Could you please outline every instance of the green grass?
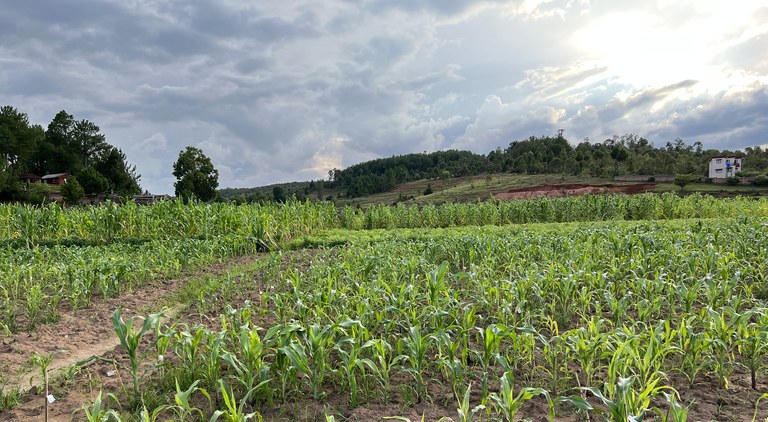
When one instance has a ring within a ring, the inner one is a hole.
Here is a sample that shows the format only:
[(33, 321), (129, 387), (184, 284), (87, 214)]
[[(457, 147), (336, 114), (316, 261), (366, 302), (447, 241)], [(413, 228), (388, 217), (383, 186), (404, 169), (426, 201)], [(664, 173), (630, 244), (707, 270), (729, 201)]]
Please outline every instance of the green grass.
[[(536, 175), (524, 175), (503, 173), (484, 175), (446, 179), (422, 180), (405, 183), (396, 187), (393, 191), (357, 198), (341, 198), (336, 201), (336, 205), (359, 205), (363, 207), (372, 205), (402, 203), (409, 204), (432, 204), (473, 202), (479, 200), (486, 200), (497, 194), (513, 189), (548, 184), (602, 184), (611, 183), (610, 179), (576, 176), (566, 176), (554, 174)], [(428, 196), (423, 194), (429, 184), (434, 192)], [(403, 197), (414, 197), (403, 201)]]
[[(628, 182), (615, 182), (608, 178), (577, 176), (567, 176), (555, 174), (529, 175), (500, 173), (489, 175), (483, 175), (446, 179), (425, 179), (401, 184), (391, 191), (367, 196), (352, 198), (339, 198), (335, 202), (338, 207), (344, 205), (367, 207), (376, 205), (402, 203), (423, 205), (428, 204), (463, 203), (489, 199), (497, 194), (513, 189), (552, 184), (584, 184), (591, 185), (612, 184), (623, 185), (636, 183)], [(735, 186), (716, 184), (698, 183), (686, 186), (685, 192), (690, 193), (696, 192), (713, 194), (722, 193), (727, 195), (768, 193), (768, 188), (750, 185), (739, 185)], [(658, 193), (669, 192), (681, 192), (680, 187), (672, 183), (658, 183), (653, 191)], [(433, 193), (429, 195), (424, 195), (427, 186), (431, 186)]]
[[(733, 186), (725, 184), (695, 183), (686, 186), (684, 191), (690, 193), (696, 192), (703, 193), (723, 193), (727, 194), (746, 193), (763, 193), (768, 192), (768, 188), (763, 186), (747, 185), (737, 185)], [(654, 191), (655, 192), (678, 192), (682, 191), (680, 187), (672, 183), (659, 183)]]

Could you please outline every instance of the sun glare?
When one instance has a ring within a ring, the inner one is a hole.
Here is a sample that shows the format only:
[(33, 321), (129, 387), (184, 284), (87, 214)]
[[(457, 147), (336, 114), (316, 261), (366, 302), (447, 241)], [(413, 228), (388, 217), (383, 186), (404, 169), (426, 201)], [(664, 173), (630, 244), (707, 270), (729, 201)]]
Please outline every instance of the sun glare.
[(696, 79), (701, 75), (703, 62), (706, 58), (706, 44), (704, 39), (697, 34), (680, 29), (666, 28), (659, 25), (652, 15), (633, 13), (617, 13), (600, 18), (576, 34), (574, 41), (589, 59), (604, 63), (610, 72), (619, 77), (623, 82), (638, 86), (661, 86), (689, 79)]
[(572, 37), (572, 45), (581, 51), (585, 60), (592, 60), (607, 67), (610, 73), (624, 83), (637, 87), (661, 87), (687, 80), (697, 80), (696, 90), (714, 92), (731, 90), (754, 81), (754, 76), (736, 74), (718, 56), (732, 46), (768, 30), (768, 23), (751, 22), (758, 4), (749, 2), (727, 5), (723, 2), (697, 2), (694, 13), (688, 18), (674, 22), (664, 15), (636, 12), (618, 12), (596, 18)]

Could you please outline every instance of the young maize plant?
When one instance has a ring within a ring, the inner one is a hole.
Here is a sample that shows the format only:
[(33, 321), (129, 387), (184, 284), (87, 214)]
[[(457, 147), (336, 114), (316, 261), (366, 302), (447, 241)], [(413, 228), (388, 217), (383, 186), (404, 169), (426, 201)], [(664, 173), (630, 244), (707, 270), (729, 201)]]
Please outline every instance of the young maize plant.
[(297, 337), (278, 349), (282, 353), (290, 359), (294, 369), (305, 377), (310, 388), (312, 396), (316, 401), (324, 396), (323, 384), (329, 372), (328, 364), (330, 352), (338, 327), (334, 325), (328, 325), (322, 326), (315, 324), (304, 329), (296, 330)]
[(745, 322), (747, 315), (743, 314), (739, 314), (732, 308), (725, 307), (720, 312), (710, 308), (708, 310), (710, 336), (709, 343), (711, 349), (710, 362), (710, 367), (717, 376), (721, 387), (726, 389), (729, 388), (730, 378), (734, 369), (734, 352), (736, 348), (737, 334), (737, 328)]
[(737, 333), (736, 348), (740, 357), (741, 363), (750, 373), (751, 386), (753, 390), (757, 390), (757, 377), (758, 373), (768, 366), (768, 314), (765, 309), (754, 309), (743, 313), (744, 318), (740, 319), (737, 329)]
[(399, 367), (401, 363), (406, 357), (402, 355), (395, 355), (392, 345), (383, 338), (377, 338), (367, 341), (363, 348), (371, 350), (372, 356), (371, 360), (374, 365), (374, 370), (381, 389), (382, 399), (389, 400), (390, 396), (391, 378), (392, 373), (395, 368)]
[(225, 410), (216, 410), (210, 418), (210, 422), (218, 421), (220, 418), (227, 422), (243, 422), (254, 419), (262, 422), (262, 416), (259, 412), (246, 413), (245, 407), (253, 390), (247, 392), (243, 398), (239, 401), (235, 398), (234, 394), (222, 380), (219, 380), (219, 389), (222, 396), (225, 407)]
[(571, 348), (571, 355), (580, 366), (583, 379), (577, 379), (579, 386), (588, 386), (593, 385), (597, 374), (602, 368), (602, 358), (605, 348), (605, 343), (608, 337), (604, 329), (611, 323), (604, 319), (593, 316), (586, 323), (586, 325), (570, 331), (566, 337)]
[(372, 374), (376, 372), (376, 367), (372, 360), (361, 356), (371, 346), (367, 343), (361, 345), (353, 336), (346, 336), (337, 341), (334, 348), (339, 359), (339, 367), (341, 374), (342, 388), (346, 388), (350, 393), (349, 403), (350, 407), (355, 407), (359, 405), (358, 395), (359, 391), (358, 382), (358, 375), (364, 388), (368, 384), (366, 368), (371, 371)]
[(263, 342), (256, 329), (252, 329), (246, 325), (241, 325), (239, 330), (236, 353), (225, 351), (222, 355), (222, 360), (228, 364), (235, 372), (233, 379), (241, 384), (246, 391), (254, 391), (251, 397), (251, 404), (259, 403), (262, 392), (268, 403), (272, 402), (272, 391), (269, 387), (271, 366), (266, 359), (273, 340), (267, 337)]
[(590, 393), (599, 400), (600, 404), (606, 408), (592, 406), (586, 399), (577, 396), (565, 397), (561, 400), (572, 403), (577, 409), (603, 415), (613, 421), (641, 421), (651, 410), (651, 400), (672, 388), (667, 386), (658, 386), (659, 378), (653, 381), (639, 391), (633, 388), (634, 377), (619, 378), (615, 387), (606, 391), (593, 387), (581, 387), (582, 390)]
[(678, 372), (682, 373), (688, 381), (689, 387), (694, 385), (697, 375), (706, 368), (708, 364), (706, 356), (707, 356), (711, 342), (710, 335), (699, 327), (702, 319), (695, 315), (683, 316), (678, 327), (678, 334), (677, 347), (680, 352), (681, 361), (678, 367)]
[(492, 363), (496, 361), (499, 355), (500, 347), (501, 343), (507, 332), (507, 328), (496, 324), (491, 324), (483, 329), (477, 328), (478, 341), (483, 347), (481, 351), (471, 350), (481, 364), (481, 377), (482, 399), (484, 403), (488, 395), (488, 380)]
[(685, 407), (680, 404), (677, 392), (673, 391), (672, 393), (662, 392), (668, 404), (667, 410), (655, 406), (654, 410), (658, 416), (658, 420), (662, 422), (686, 422), (688, 419), (688, 414), (692, 403)]
[(459, 405), (457, 409), (458, 417), (458, 422), (471, 422), (474, 418), (477, 413), (485, 409), (485, 405), (481, 404), (471, 408), (470, 400), (471, 394), (471, 382), (467, 387), (463, 396), (456, 396), (457, 401)]
[(623, 349), (637, 380), (641, 386), (647, 385), (657, 378), (666, 379), (668, 375), (662, 370), (666, 367), (667, 357), (678, 352), (678, 348), (673, 344), (676, 337), (676, 330), (672, 330), (669, 321), (660, 321), (655, 328), (649, 329), (644, 333), (633, 337), (629, 340), (630, 344)]
[[(107, 422), (111, 420), (116, 422), (120, 422), (122, 420), (119, 414), (113, 409), (108, 409), (106, 408), (102, 398), (102, 392), (100, 390), (90, 407), (85, 405), (73, 413), (73, 417), (78, 412), (84, 412), (87, 422)], [(111, 398), (119, 407), (119, 402), (115, 396), (111, 394), (107, 394), (107, 398)]]
[(437, 362), (438, 366), (442, 368), (445, 375), (450, 379), (453, 392), (455, 397), (460, 397), (460, 387), (464, 385), (465, 365), (460, 359), (460, 351), (461, 343), (456, 338), (452, 337), (451, 330), (440, 330), (435, 333), (435, 338), (438, 349)]
[(164, 406), (162, 411), (168, 411), (173, 412), (175, 419), (180, 422), (184, 422), (186, 420), (204, 420), (205, 414), (203, 410), (192, 405), (190, 400), (192, 395), (198, 392), (204, 396), (210, 405), (211, 398), (207, 390), (197, 387), (199, 381), (195, 381), (187, 390), (182, 391), (177, 380), (175, 380), (176, 392), (174, 396), (174, 405)]
[(415, 389), (418, 402), (428, 397), (427, 385), (423, 377), (429, 365), (428, 357), (429, 345), (433, 338), (433, 334), (423, 335), (421, 329), (417, 326), (412, 326), (408, 329), (409, 335), (403, 338), (397, 339), (397, 347), (398, 353), (405, 356), (403, 362), (409, 365), (401, 369), (411, 376), (416, 383)]
[(133, 385), (133, 404), (137, 406), (142, 402), (141, 398), (140, 385), (141, 381), (149, 371), (145, 369), (140, 377), (139, 373), (142, 362), (146, 357), (146, 351), (152, 347), (145, 347), (140, 352), (139, 348), (141, 340), (146, 334), (150, 334), (158, 330), (157, 326), (161, 323), (161, 318), (165, 317), (165, 310), (145, 317), (141, 326), (138, 330), (134, 327), (134, 323), (137, 318), (136, 316), (129, 318), (127, 322), (122, 319), (120, 307), (113, 312), (112, 320), (115, 331), (121, 345), (128, 354), (130, 364), (129, 369), (132, 377)]
[(537, 396), (546, 396), (549, 406), (549, 416), (550, 420), (554, 420), (555, 415), (554, 404), (551, 399), (548, 391), (540, 388), (523, 387), (516, 395), (514, 388), (514, 375), (510, 372), (505, 372), (500, 379), (500, 388), (498, 393), (494, 392), (490, 393), (490, 399), (496, 412), (501, 416), (504, 421), (513, 422), (515, 417), (525, 402)]

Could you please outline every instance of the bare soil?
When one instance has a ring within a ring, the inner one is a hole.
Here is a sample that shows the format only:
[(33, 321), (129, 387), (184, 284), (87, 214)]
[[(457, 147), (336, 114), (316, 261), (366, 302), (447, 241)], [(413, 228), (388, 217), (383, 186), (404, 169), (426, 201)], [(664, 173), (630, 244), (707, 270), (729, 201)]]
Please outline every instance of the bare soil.
[(655, 189), (655, 184), (642, 183), (644, 184), (609, 184), (597, 185), (575, 184), (543, 185), (523, 188), (513, 189), (495, 195), (495, 200), (504, 200), (527, 199), (542, 197), (561, 197), (590, 194), (620, 193), (631, 194), (637, 194)]

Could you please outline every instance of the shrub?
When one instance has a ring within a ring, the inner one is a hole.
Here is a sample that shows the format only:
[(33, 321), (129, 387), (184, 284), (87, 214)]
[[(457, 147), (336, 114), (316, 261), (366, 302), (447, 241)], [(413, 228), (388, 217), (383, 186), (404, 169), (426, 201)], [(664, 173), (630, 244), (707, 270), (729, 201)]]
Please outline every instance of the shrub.
[(698, 177), (692, 174), (676, 174), (674, 180), (674, 184), (680, 186), (681, 190), (684, 190), (686, 185), (693, 183), (698, 181)]
[(739, 184), (740, 182), (740, 178), (738, 177), (728, 177), (727, 180), (727, 184), (731, 186), (734, 186)]
[(65, 201), (69, 204), (77, 204), (82, 199), (84, 195), (84, 191), (82, 187), (79, 183), (74, 176), (69, 176), (61, 188), (61, 194)]
[(768, 186), (768, 174), (762, 174), (757, 176), (756, 176), (753, 182), (754, 185), (761, 186)]

